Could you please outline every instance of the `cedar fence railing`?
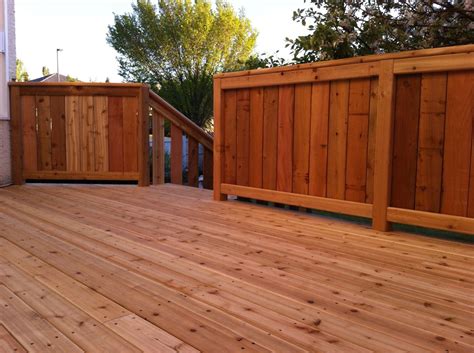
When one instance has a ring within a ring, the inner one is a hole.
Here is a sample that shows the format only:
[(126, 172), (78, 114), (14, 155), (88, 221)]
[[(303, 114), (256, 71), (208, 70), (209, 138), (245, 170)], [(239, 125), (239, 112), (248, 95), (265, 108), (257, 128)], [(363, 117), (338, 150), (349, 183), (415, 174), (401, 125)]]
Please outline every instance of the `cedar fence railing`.
[(188, 185), (198, 186), (198, 146), (202, 143), (204, 151), (204, 187), (212, 187), (212, 137), (142, 84), (56, 83), (26, 83), (10, 83), (12, 139), (12, 163), (13, 183), (20, 184), (27, 180), (126, 180), (137, 181), (140, 186), (150, 185), (150, 135), (152, 143), (152, 179), (155, 184), (164, 183), (165, 154), (164, 141), (164, 121), (169, 120), (171, 128), (171, 140), (172, 146), (170, 155), (171, 183), (183, 184), (182, 149), (183, 133), (188, 136)]
[(378, 55), (300, 65), (216, 75), (214, 81), (215, 127), (214, 146), (214, 194), (216, 200), (225, 200), (228, 194), (273, 202), (371, 218), (375, 229), (385, 231), (394, 222), (474, 234), (474, 45)]

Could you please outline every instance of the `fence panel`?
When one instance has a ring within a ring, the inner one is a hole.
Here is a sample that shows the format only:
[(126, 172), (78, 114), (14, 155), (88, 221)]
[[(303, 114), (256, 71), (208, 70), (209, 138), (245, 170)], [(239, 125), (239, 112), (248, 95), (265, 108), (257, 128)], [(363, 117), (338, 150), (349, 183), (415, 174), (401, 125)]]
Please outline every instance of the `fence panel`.
[(15, 170), (20, 180), (39, 180), (52, 179), (75, 180), (141, 180), (139, 168), (142, 146), (140, 142), (148, 134), (140, 129), (142, 120), (149, 118), (143, 116), (140, 92), (143, 86), (138, 84), (75, 84), (13, 83), (11, 87), (18, 91), (18, 97), (11, 103), (19, 108), (13, 119), (19, 120), (18, 128), (13, 129), (14, 142), (20, 146), (22, 162)]
[(279, 68), (222, 74), (215, 76), (215, 114), (216, 124), (215, 173), (215, 198), (222, 201), (228, 194), (372, 218), (376, 229), (386, 230), (390, 221), (474, 233), (474, 156), (473, 152), (474, 94), (474, 45), (466, 46), (373, 56)]

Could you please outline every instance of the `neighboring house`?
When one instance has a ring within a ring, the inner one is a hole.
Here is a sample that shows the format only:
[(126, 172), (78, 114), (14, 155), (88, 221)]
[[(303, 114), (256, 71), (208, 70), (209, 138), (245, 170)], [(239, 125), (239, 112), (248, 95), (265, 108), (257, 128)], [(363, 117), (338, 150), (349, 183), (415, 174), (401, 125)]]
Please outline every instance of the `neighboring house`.
[(15, 30), (14, 5), (14, 0), (0, 0), (0, 185), (10, 184), (11, 178), (10, 134), (10, 122), (8, 86), (8, 82), (14, 78), (16, 74)]
[(60, 74), (59, 75), (59, 81), (58, 79), (58, 75), (57, 73), (53, 73), (36, 79), (31, 80), (28, 82), (68, 82), (68, 77), (64, 75)]

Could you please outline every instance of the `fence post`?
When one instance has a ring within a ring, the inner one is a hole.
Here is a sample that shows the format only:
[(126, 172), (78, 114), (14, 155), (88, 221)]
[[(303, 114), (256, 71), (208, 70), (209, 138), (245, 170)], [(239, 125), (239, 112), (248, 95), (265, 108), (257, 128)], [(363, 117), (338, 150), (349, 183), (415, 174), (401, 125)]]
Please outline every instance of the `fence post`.
[(391, 180), (392, 154), (392, 146), (394, 118), (394, 83), (393, 60), (385, 60), (380, 62), (380, 68), (378, 88), (376, 131), (374, 183), (373, 220), (372, 224), (374, 229), (381, 231), (387, 231), (391, 228), (387, 218), (387, 209), (390, 204)]
[(10, 114), (11, 118), (10, 122), (11, 130), (11, 156), (12, 180), (13, 184), (20, 185), (24, 183), (23, 170), (23, 152), (22, 129), (21, 104), (20, 87), (16, 86), (10, 86)]
[(153, 175), (153, 184), (164, 184), (165, 179), (164, 170), (165, 147), (164, 146), (164, 118), (158, 114), (154, 109), (153, 111), (152, 125), (153, 139), (152, 145), (153, 151), (152, 171)]
[(138, 160), (139, 177), (138, 184), (140, 186), (149, 186), (150, 182), (149, 167), (149, 161), (148, 163), (149, 154), (149, 88), (144, 85), (140, 89), (139, 95), (138, 130), (138, 149), (139, 153)]
[(221, 188), (224, 165), (224, 148), (225, 150), (224, 141), (224, 126), (222, 114), (222, 101), (221, 78), (214, 78), (214, 91), (213, 95), (214, 99), (214, 149), (213, 153), (214, 157), (213, 170), (214, 168), (213, 178), (214, 200), (221, 201), (227, 200), (227, 195), (222, 193), (221, 192)]

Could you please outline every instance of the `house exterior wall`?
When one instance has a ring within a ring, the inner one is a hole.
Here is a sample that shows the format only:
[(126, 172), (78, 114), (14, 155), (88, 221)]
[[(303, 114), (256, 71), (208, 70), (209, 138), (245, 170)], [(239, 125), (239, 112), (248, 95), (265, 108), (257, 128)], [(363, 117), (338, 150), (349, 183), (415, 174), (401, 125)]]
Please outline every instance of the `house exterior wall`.
[(16, 76), (16, 59), (15, 36), (14, 5), (14, 0), (0, 0), (0, 35), (4, 43), (0, 51), (0, 186), (11, 183), (10, 122), (8, 96), (8, 82)]

